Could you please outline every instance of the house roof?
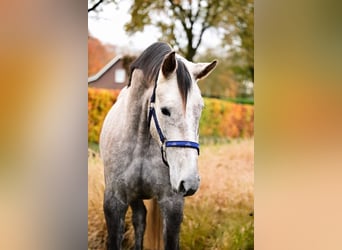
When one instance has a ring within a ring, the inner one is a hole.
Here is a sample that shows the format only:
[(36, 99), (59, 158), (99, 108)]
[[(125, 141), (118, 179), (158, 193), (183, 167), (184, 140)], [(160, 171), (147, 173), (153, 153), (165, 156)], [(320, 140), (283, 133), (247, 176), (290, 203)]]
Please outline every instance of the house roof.
[(90, 83), (97, 80), (108, 70), (119, 61), (122, 57), (123, 56), (119, 55), (114, 58), (108, 63), (98, 72), (96, 74), (89, 77), (88, 78), (88, 83)]

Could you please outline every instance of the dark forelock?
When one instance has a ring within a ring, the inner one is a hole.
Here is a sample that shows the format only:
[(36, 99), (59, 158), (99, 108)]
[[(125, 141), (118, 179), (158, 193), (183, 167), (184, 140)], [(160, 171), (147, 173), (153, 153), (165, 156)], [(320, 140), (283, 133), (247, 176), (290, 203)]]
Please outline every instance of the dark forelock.
[(154, 83), (154, 81), (159, 72), (161, 65), (166, 54), (170, 53), (171, 52), (171, 48), (167, 43), (157, 42), (150, 46), (144, 51), (142, 53), (131, 65), (130, 68), (130, 74), (128, 86), (132, 85), (131, 84), (131, 79), (134, 69), (139, 69), (143, 71), (144, 76), (144, 80), (148, 86)]
[[(132, 85), (131, 84), (131, 79), (134, 69), (139, 69), (143, 71), (145, 83), (149, 86), (153, 84), (159, 72), (160, 68), (165, 56), (172, 51), (171, 47), (167, 43), (157, 42), (148, 47), (130, 66), (130, 73), (128, 86)], [(189, 72), (184, 64), (181, 59), (177, 59), (178, 66), (176, 72), (179, 91), (183, 101), (183, 105), (185, 108), (187, 101), (187, 97), (191, 87), (192, 80)]]
[(182, 59), (177, 59), (178, 65), (176, 72), (177, 76), (178, 87), (182, 98), (184, 108), (186, 107), (187, 99), (188, 94), (190, 90), (192, 81), (190, 74), (185, 65), (181, 60)]

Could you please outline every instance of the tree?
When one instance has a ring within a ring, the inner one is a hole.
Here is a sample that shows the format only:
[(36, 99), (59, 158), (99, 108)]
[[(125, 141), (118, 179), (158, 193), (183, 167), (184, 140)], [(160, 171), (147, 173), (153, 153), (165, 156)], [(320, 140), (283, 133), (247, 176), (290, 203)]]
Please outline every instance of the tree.
[[(143, 30), (146, 25), (153, 25), (159, 28), (165, 40), (178, 49), (188, 60), (192, 60), (201, 44), (204, 32), (211, 28), (226, 27), (230, 29), (235, 25), (232, 22), (232, 18), (235, 14), (237, 4), (235, 4), (236, 0), (158, 0), (154, 1), (138, 0), (134, 0), (130, 10), (132, 18), (130, 22), (126, 24), (125, 28), (128, 33), (132, 33)], [(93, 10), (104, 1), (105, 2), (110, 0), (94, 1), (92, 6), (88, 12)], [(112, 0), (115, 4), (119, 1)]]
[(88, 76), (94, 75), (95, 74), (100, 70), (101, 70), (103, 66), (111, 60), (114, 56), (114, 54), (109, 52), (108, 51), (104, 45), (97, 39), (89, 35), (89, 32), (88, 34)]
[(142, 31), (144, 27), (151, 24), (159, 28), (162, 34), (164, 39), (174, 47), (178, 48), (179, 52), (185, 56), (189, 60), (193, 60), (194, 57), (202, 41), (203, 34), (210, 28), (217, 27), (222, 20), (223, 16), (227, 15), (227, 10), (231, 4), (229, 0), (222, 1), (216, 0), (201, 1), (201, 0), (193, 1), (195, 0), (161, 0), (153, 1), (135, 0), (131, 8), (132, 17), (131, 22), (127, 23), (125, 27), (127, 32), (132, 33), (138, 31)]
[[(233, 40), (239, 40), (239, 45), (233, 50), (232, 57), (235, 62), (235, 72), (243, 78), (242, 80), (249, 80), (254, 82), (254, 0), (232, 0), (231, 8), (234, 15), (231, 15), (229, 21), (222, 23), (225, 27), (226, 30), (231, 30), (225, 36), (225, 40), (229, 42)], [(232, 25), (235, 27), (232, 29), (228, 28)]]
[(104, 4), (112, 2), (116, 3), (118, 1), (114, 0), (88, 0), (88, 6), (90, 5), (90, 7), (88, 7), (88, 12), (88, 13), (93, 11), (95, 12), (100, 10), (100, 6)]
[(103, 0), (98, 0), (97, 2), (93, 3), (93, 4), (89, 9), (88, 7), (88, 12), (95, 11), (98, 6), (102, 3), (103, 3)]
[[(223, 34), (222, 47), (228, 51), (229, 63), (232, 63), (229, 72), (234, 73), (234, 78), (230, 75), (229, 79), (234, 79), (230, 85), (242, 84), (246, 81), (254, 82), (254, 0), (158, 0), (154, 1), (138, 0), (132, 0), (132, 4), (130, 9), (131, 19), (125, 26), (126, 31), (131, 34), (139, 31), (143, 31), (146, 26), (151, 25), (157, 27), (160, 31), (162, 35), (161, 39), (169, 43), (181, 53), (186, 58), (191, 61), (197, 53), (202, 41), (203, 34), (210, 29), (214, 29), (219, 30), (220, 34)], [(230, 88), (229, 95), (235, 95), (235, 87)], [(212, 88), (211, 95), (215, 94), (220, 90), (214, 91), (216, 87)], [(102, 0), (117, 3), (120, 0)]]
[(240, 97), (239, 94), (240, 85), (242, 84), (236, 78), (231, 58), (226, 57), (218, 55), (215, 49), (209, 49), (203, 54), (199, 55), (198, 60), (201, 61), (210, 61), (214, 59), (218, 59), (219, 63), (213, 72), (203, 81), (199, 81), (198, 84), (201, 90), (202, 95), (207, 97), (224, 98), (235, 98)]

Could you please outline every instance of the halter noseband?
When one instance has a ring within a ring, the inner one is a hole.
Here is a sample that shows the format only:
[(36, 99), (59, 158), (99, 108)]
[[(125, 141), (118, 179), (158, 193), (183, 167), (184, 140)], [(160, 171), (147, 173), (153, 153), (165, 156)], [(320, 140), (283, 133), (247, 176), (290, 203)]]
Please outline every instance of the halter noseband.
[(155, 96), (157, 84), (158, 76), (157, 76), (154, 87), (152, 95), (150, 100), (150, 104), (148, 122), (150, 128), (151, 121), (153, 117), (153, 119), (160, 139), (161, 145), (161, 149), (162, 159), (165, 165), (169, 166), (167, 161), (166, 152), (166, 148), (169, 147), (193, 148), (197, 150), (199, 156), (200, 151), (199, 148), (199, 143), (191, 141), (184, 141), (180, 140), (172, 141), (168, 141), (166, 137), (163, 134), (161, 129), (156, 115), (155, 106)]

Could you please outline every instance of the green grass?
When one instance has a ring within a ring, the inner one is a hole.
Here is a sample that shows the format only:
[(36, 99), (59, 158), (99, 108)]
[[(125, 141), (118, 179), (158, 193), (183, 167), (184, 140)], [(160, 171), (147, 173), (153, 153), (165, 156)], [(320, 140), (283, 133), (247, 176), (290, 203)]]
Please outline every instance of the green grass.
[(99, 153), (99, 144), (94, 142), (88, 142), (88, 148), (89, 148), (97, 153)]
[(224, 98), (224, 100), (225, 100), (236, 103), (241, 104), (245, 104), (254, 105), (254, 99), (253, 97), (249, 98), (237, 97), (239, 98)]
[(241, 250), (249, 250), (254, 249), (254, 222), (253, 218), (250, 214), (250, 209), (246, 206), (242, 205), (234, 206), (219, 206), (216, 202), (209, 198), (206, 200), (201, 200), (201, 204), (195, 203), (186, 204), (184, 214), (185, 215), (182, 227), (180, 239), (181, 239), (181, 248), (186, 250), (195, 249), (218, 249)]

